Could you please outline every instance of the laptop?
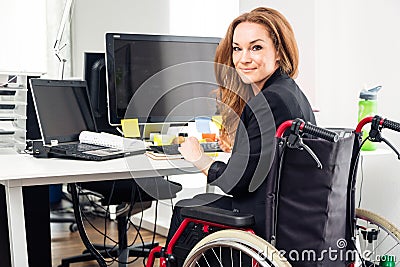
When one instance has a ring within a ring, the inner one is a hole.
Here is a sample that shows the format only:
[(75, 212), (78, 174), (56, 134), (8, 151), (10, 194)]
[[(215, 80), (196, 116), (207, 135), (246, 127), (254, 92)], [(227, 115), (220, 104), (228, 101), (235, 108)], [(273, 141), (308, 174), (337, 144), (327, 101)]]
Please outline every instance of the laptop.
[(130, 155), (143, 154), (146, 148), (131, 151), (103, 146), (80, 143), (79, 136), (82, 131), (86, 131), (97, 132), (94, 116), (91, 108), (86, 81), (74, 80), (58, 80), (36, 79), (30, 79), (31, 89), (32, 95), (44, 148), (50, 157), (62, 157), (98, 161), (124, 157)]

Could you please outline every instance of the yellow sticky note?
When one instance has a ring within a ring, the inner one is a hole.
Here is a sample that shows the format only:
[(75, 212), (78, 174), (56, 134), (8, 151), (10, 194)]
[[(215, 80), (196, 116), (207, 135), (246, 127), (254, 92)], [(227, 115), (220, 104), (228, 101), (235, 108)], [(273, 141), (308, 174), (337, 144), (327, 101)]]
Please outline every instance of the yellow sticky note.
[(138, 123), (138, 119), (137, 118), (135, 119), (123, 119), (121, 120), (123, 135), (124, 133), (124, 137), (129, 137), (127, 138), (134, 137), (140, 137), (140, 132)]
[(175, 137), (174, 135), (168, 135), (160, 134), (156, 134), (155, 136), (154, 134), (154, 139), (153, 143), (157, 146), (166, 145), (170, 145)]
[(212, 122), (216, 125), (218, 129), (221, 129), (222, 127), (222, 116), (218, 115), (214, 115), (216, 116), (212, 116)]

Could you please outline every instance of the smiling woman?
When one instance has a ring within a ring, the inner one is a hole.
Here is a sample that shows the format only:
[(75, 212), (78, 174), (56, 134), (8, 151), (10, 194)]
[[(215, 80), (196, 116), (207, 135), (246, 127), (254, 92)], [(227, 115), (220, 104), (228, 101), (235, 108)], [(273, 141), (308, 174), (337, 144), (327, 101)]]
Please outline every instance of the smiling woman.
[(261, 24), (247, 22), (243, 22), (237, 26), (233, 36), (233, 51), (232, 56), (233, 64), (244, 82), (252, 85), (253, 92), (255, 96), (261, 89), (265, 82), (276, 70), (279, 66), (278, 62), (280, 58), (275, 48), (272, 40), (269, 34)]
[(40, 0), (32, 1), (26, 0), (16, 0), (12, 1), (1, 1), (0, 6), (2, 13), (0, 17), (0, 25), (9, 25), (0, 27), (0, 34), (1, 38), (0, 47), (0, 70), (28, 72), (42, 72), (46, 70), (46, 0)]
[[(254, 215), (255, 221), (254, 230), (256, 234), (264, 238), (268, 238), (265, 224), (267, 216), (265, 207), (268, 206), (267, 193), (269, 186), (267, 178), (275, 150), (274, 135), (277, 127), (285, 121), (298, 117), (315, 125), (315, 118), (308, 100), (294, 80), (297, 74), (299, 58), (295, 36), (291, 26), (284, 16), (279, 11), (266, 7), (259, 7), (234, 19), (229, 26), (226, 34), (219, 44), (215, 58), (215, 71), (220, 99), (219, 107), (222, 115), (222, 127), (227, 129), (228, 137), (233, 145), (230, 159), (226, 163), (214, 159), (206, 155), (202, 150), (197, 139), (189, 136), (178, 148), (184, 158), (192, 163), (207, 176), (207, 183), (218, 186), (227, 196), (208, 193), (197, 195), (190, 199), (182, 200), (176, 203), (167, 240), (171, 240), (182, 219), (180, 209), (185, 206), (203, 205), (222, 208), (231, 211), (238, 211)], [(235, 118), (229, 114), (236, 114)]]

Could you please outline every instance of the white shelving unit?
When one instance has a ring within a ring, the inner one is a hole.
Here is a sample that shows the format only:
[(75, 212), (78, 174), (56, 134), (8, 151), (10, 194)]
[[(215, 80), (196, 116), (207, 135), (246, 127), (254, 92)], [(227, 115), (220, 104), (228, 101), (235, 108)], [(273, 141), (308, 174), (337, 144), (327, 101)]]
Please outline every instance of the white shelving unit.
[(12, 72), (0, 71), (0, 154), (4, 152), (5, 149), (12, 149), (21, 152), (25, 149), (26, 143), (26, 118), (28, 76), (38, 76), (41, 74), (34, 73)]

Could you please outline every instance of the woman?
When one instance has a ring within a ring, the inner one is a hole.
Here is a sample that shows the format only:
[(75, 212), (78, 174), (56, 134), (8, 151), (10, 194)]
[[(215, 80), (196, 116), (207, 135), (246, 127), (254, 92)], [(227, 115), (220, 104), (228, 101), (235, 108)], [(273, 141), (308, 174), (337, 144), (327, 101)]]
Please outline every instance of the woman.
[(216, 161), (204, 154), (196, 138), (190, 137), (183, 143), (179, 149), (184, 158), (192, 163), (207, 175), (208, 183), (219, 186), (222, 190), (230, 196), (218, 196), (214, 194), (204, 194), (196, 196), (192, 199), (180, 201), (175, 208), (170, 228), (168, 239), (173, 235), (182, 220), (179, 213), (180, 207), (190, 205), (208, 205), (253, 214), (256, 220), (255, 233), (268, 240), (265, 230), (265, 213), (267, 180), (274, 144), (274, 135), (276, 127), (286, 120), (300, 118), (315, 124), (315, 119), (310, 105), (306, 98), (293, 79), (297, 76), (298, 68), (298, 50), (293, 31), (285, 17), (276, 10), (260, 7), (238, 17), (230, 24), (225, 37), (221, 42), (216, 53), (216, 78), (220, 86), (219, 91), (224, 129), (224, 137), (228, 144), (220, 143), (225, 149), (229, 149), (229, 143), (233, 141), (232, 155), (228, 163)]

